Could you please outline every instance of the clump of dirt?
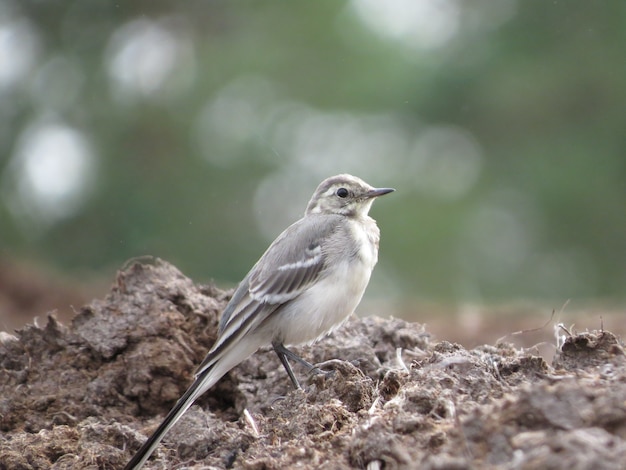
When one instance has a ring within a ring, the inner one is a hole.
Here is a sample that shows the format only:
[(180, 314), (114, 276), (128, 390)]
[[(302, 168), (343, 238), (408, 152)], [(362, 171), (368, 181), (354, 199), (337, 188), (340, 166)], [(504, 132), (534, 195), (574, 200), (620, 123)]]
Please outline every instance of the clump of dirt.
[[(146, 468), (243, 468), (247, 469), (312, 468), (573, 468), (623, 468), (626, 456), (626, 359), (621, 341), (608, 331), (563, 334), (552, 364), (530, 351), (517, 349), (509, 344), (486, 345), (469, 350), (445, 341), (434, 341), (422, 326), (391, 318), (354, 318), (321, 342), (294, 350), (330, 373), (308, 376), (296, 366), (305, 390), (295, 391), (272, 350), (261, 350), (232, 371), (194, 405), (166, 436)], [(169, 263), (157, 259), (154, 264), (135, 264), (120, 272), (108, 296), (83, 307), (67, 327), (50, 315), (45, 326), (28, 325), (13, 335), (0, 332), (0, 468), (21, 469), (122, 468), (191, 382), (193, 371), (215, 339), (219, 315), (231, 295), (212, 286), (197, 286)]]

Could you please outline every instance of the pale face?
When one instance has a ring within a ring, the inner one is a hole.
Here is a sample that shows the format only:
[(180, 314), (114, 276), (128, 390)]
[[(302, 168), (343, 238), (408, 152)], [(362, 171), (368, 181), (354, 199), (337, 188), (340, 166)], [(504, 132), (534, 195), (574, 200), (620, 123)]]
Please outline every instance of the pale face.
[(324, 180), (318, 187), (311, 199), (306, 210), (306, 214), (315, 213), (337, 214), (341, 215), (357, 217), (363, 217), (367, 215), (375, 197), (385, 194), (394, 190), (387, 188), (378, 189), (371, 186), (359, 178), (346, 174), (342, 174)]

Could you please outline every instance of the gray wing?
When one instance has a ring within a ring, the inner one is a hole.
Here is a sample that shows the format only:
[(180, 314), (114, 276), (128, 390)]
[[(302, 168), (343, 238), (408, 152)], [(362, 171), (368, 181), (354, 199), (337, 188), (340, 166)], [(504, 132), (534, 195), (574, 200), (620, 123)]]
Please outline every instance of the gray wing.
[(316, 280), (326, 265), (325, 241), (337, 229), (341, 216), (325, 216), (309, 215), (290, 226), (273, 242), (261, 258), (240, 284), (223, 313), (220, 322), (218, 339), (196, 373), (200, 373), (215, 362), (223, 350), (235, 342), (264, 321), (267, 317), (284, 304), (292, 300), (310, 287)]

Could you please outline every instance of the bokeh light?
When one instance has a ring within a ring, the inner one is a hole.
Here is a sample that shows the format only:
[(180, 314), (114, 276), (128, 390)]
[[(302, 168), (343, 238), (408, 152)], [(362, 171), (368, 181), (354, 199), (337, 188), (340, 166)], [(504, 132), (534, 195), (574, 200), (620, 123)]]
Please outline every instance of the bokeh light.
[(23, 228), (24, 236), (41, 236), (43, 231), (50, 226), (74, 215), (87, 203), (95, 178), (95, 155), (86, 137), (77, 130), (54, 120), (41, 119), (28, 126), (21, 134), (3, 181), (3, 199), (17, 221)]
[(624, 7), (618, 2), (597, 5), (582, 1), (542, 3), (480, 0), (353, 0), (308, 2), (144, 2), (125, 4), (86, 0), (64, 3), (4, 1), (0, 3), (0, 259), (28, 259), (79, 278), (86, 269), (107, 279), (130, 257), (149, 254), (170, 260), (195, 279), (235, 285), (281, 229), (298, 219), (318, 182), (330, 175), (348, 171), (373, 184), (398, 189), (371, 209), (382, 230), (381, 257), (367, 298), (458, 304), (530, 299), (563, 305), (566, 298), (623, 301), (626, 280), (624, 118), (626, 82), (623, 71)]

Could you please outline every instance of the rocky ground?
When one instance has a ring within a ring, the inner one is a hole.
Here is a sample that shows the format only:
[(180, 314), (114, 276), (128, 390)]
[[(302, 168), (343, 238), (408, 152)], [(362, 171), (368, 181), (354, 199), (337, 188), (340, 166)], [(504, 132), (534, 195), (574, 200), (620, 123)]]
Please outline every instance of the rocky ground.
[[(433, 340), (423, 326), (391, 318), (351, 318), (346, 325), (315, 345), (294, 349), (309, 361), (319, 363), (335, 374), (306, 376), (304, 370), (294, 366), (306, 390), (295, 392), (274, 353), (264, 349), (232, 371), (200, 400), (167, 435), (145, 468), (341, 469), (346, 468), (388, 469), (401, 468), (447, 469), (480, 468), (515, 469), (521, 468), (626, 469), (626, 359), (621, 341), (609, 331), (576, 333), (560, 329), (554, 356), (548, 362), (534, 351), (504, 343), (467, 350), (457, 344)], [(211, 286), (197, 286), (168, 263), (158, 260), (153, 264), (134, 264), (119, 273), (109, 295), (82, 308), (67, 327), (50, 315), (44, 325), (24, 327), (14, 334), (0, 332), (0, 469), (121, 469), (189, 385), (195, 368), (215, 339), (219, 314), (230, 294)]]

